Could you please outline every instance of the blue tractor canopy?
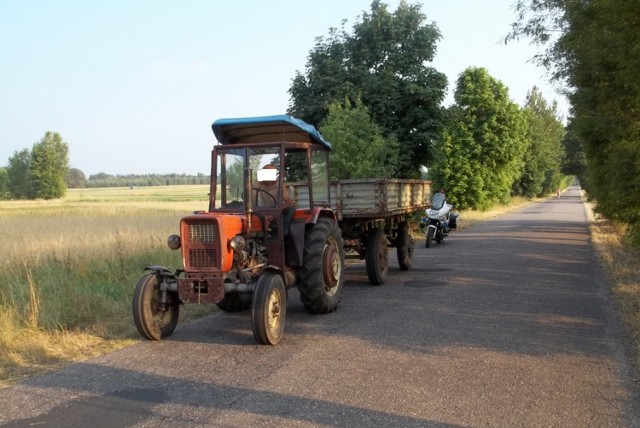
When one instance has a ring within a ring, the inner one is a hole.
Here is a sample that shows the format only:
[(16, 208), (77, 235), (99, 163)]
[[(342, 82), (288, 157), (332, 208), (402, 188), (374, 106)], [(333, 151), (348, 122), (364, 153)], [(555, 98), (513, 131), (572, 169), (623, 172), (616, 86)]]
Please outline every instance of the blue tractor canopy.
[(325, 140), (315, 127), (301, 120), (288, 115), (275, 115), (269, 116), (236, 118), (218, 119), (212, 125), (212, 130), (219, 143), (223, 145), (234, 144), (281, 142), (303, 142), (319, 144), (326, 150), (332, 150), (331, 144)]

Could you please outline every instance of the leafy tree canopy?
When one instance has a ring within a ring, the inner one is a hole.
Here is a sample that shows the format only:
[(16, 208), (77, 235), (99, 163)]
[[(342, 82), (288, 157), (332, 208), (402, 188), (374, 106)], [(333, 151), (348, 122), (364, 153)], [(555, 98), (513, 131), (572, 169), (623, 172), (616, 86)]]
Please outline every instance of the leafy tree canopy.
[(556, 104), (549, 105), (536, 86), (529, 92), (523, 112), (526, 122), (526, 129), (527, 149), (524, 155), (524, 166), (520, 180), (514, 184), (514, 193), (530, 197), (542, 196), (551, 193), (560, 186), (563, 178), (561, 167), (565, 156), (563, 142), (565, 130), (558, 113)]
[[(613, 0), (592, 0), (576, 2), (528, 0), (517, 2), (518, 18), (508, 39), (527, 37), (547, 48), (537, 59), (552, 72), (553, 77), (565, 83), (572, 107), (571, 143), (581, 143), (586, 161), (586, 186), (590, 195), (596, 202), (596, 209), (609, 218), (627, 223), (636, 243), (640, 245), (640, 146), (640, 110), (632, 107), (640, 105), (640, 63), (637, 59), (640, 48), (640, 10), (636, 2), (621, 2)], [(581, 151), (574, 148), (574, 165)]]
[(485, 68), (468, 68), (459, 76), (454, 97), (456, 103), (449, 108), (447, 122), (443, 134), (436, 151), (437, 160), (431, 174), (437, 186), (444, 186), (447, 190), (448, 198), (460, 208), (486, 209), (497, 203), (507, 203), (511, 195), (512, 186), (521, 175), (524, 164), (523, 157), (526, 149), (525, 130), (525, 119), (518, 105), (509, 100), (507, 88), (498, 80), (490, 76)]
[(65, 195), (66, 189), (66, 185), (65, 181), (69, 173), (68, 145), (62, 139), (60, 134), (48, 131), (40, 142), (34, 144), (31, 154), (30, 174), (35, 198), (50, 199), (59, 198)]
[(31, 151), (27, 149), (14, 152), (13, 156), (9, 158), (7, 169), (9, 191), (11, 198), (22, 199), (50, 199), (62, 197), (66, 190), (66, 179), (69, 173), (68, 146), (62, 139), (60, 134), (48, 131), (40, 142), (34, 144)]
[(8, 185), (11, 198), (20, 199), (27, 199), (31, 198), (33, 193), (31, 183), (30, 171), (31, 153), (27, 148), (20, 151), (15, 151), (13, 155), (8, 160), (7, 172), (9, 181)]
[(398, 155), (398, 148), (395, 140), (383, 137), (379, 126), (372, 122), (367, 109), (358, 98), (355, 107), (346, 99), (343, 105), (335, 103), (329, 106), (329, 114), (320, 128), (321, 133), (332, 143), (333, 149), (330, 153), (330, 160), (331, 164), (330, 179), (383, 178), (389, 178), (393, 176)]
[(436, 44), (441, 36), (435, 24), (425, 24), (426, 17), (421, 11), (421, 5), (411, 5), (402, 1), (395, 12), (390, 12), (387, 5), (377, 0), (373, 0), (370, 12), (364, 12), (350, 34), (345, 31), (344, 22), (341, 31), (332, 27), (327, 38), (319, 37), (308, 58), (305, 74), (297, 72), (289, 90), (291, 97), (289, 113), (319, 127), (329, 114), (329, 106), (336, 102), (342, 104), (345, 97), (354, 104), (359, 97), (368, 109), (372, 121), (379, 126), (384, 136), (389, 139), (396, 138), (401, 148), (395, 168), (394, 177), (420, 177), (420, 167), (429, 164), (432, 158), (432, 146), (440, 131), (442, 124), (442, 112), (441, 105), (447, 83), (446, 76), (428, 65), (433, 59), (436, 52)]
[(67, 176), (66, 181), (68, 188), (87, 188), (87, 180), (84, 172), (77, 168), (70, 168)]
[(8, 172), (6, 167), (0, 167), (0, 200), (9, 199), (10, 199), (9, 182), (9, 177)]

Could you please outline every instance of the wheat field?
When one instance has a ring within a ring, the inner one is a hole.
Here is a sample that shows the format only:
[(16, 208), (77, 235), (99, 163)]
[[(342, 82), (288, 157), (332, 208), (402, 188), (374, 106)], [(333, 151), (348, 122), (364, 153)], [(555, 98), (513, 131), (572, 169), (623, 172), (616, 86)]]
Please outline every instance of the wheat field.
[[(175, 270), (180, 264), (180, 252), (168, 250), (166, 236), (177, 232), (180, 218), (196, 210), (207, 210), (209, 186), (168, 186), (160, 187), (89, 189), (71, 189), (63, 199), (50, 201), (0, 201), (0, 274), (3, 280), (0, 284), (0, 386), (42, 370), (54, 369), (63, 364), (127, 345), (138, 339), (131, 317), (131, 302), (135, 285), (145, 266), (159, 264)], [(213, 309), (189, 306), (180, 318), (184, 321)]]

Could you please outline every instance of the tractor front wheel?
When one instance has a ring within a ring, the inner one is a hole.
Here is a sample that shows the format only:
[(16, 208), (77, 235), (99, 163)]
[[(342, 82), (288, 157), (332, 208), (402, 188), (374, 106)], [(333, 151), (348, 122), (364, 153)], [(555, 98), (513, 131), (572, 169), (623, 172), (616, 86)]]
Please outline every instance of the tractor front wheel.
[(160, 290), (161, 276), (155, 273), (148, 273), (141, 277), (136, 286), (134, 293), (132, 309), (134, 321), (138, 331), (143, 338), (150, 340), (158, 340), (163, 339), (171, 335), (177, 326), (179, 315), (179, 303), (177, 297), (170, 292), (166, 290), (166, 302), (162, 303), (162, 291)]
[(275, 345), (280, 341), (283, 335), (286, 315), (287, 303), (287, 294), (283, 279), (278, 273), (266, 272), (258, 279), (258, 283), (253, 295), (251, 307), (251, 317), (253, 333), (255, 340), (259, 343), (265, 345)]

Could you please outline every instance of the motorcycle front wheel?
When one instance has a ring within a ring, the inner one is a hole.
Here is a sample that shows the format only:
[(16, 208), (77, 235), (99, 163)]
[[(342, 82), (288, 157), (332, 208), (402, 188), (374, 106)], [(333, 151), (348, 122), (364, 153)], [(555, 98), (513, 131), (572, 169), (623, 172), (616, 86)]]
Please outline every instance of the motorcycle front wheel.
[(429, 248), (431, 245), (434, 235), (434, 229), (430, 227), (429, 227), (427, 231), (425, 246), (427, 248)]

